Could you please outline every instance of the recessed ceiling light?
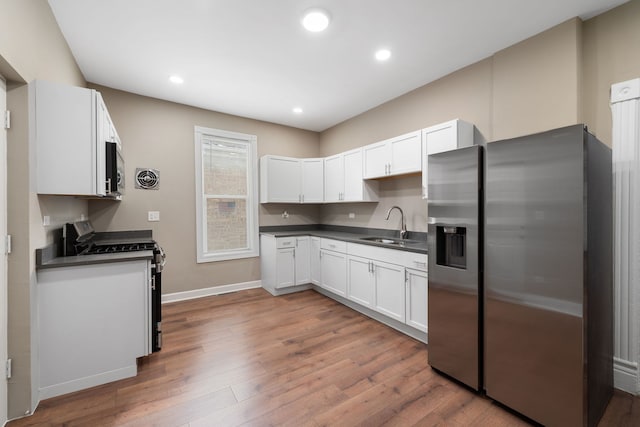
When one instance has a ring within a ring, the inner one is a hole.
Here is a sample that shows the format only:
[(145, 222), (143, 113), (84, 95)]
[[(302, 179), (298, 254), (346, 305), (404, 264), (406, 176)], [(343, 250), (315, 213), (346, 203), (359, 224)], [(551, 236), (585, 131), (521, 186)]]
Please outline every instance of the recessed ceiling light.
[(184, 83), (184, 79), (179, 76), (175, 75), (173, 75), (169, 77), (170, 82), (174, 83), (175, 84), (180, 84)]
[(300, 107), (295, 107), (292, 109), (293, 113), (297, 114), (301, 114), (303, 113), (303, 109)]
[(391, 55), (391, 52), (387, 49), (379, 49), (375, 54), (375, 58), (379, 61), (385, 61), (389, 59)]
[(328, 27), (329, 21), (329, 13), (321, 9), (311, 9), (306, 12), (302, 20), (302, 24), (304, 28), (311, 32), (320, 32), (324, 30)]

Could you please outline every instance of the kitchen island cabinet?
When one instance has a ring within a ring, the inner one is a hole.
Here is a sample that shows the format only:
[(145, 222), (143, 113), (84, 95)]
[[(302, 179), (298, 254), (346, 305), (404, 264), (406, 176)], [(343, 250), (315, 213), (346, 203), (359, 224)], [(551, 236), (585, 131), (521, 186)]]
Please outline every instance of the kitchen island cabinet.
[(37, 273), (38, 352), (39, 356), (39, 398), (44, 399), (133, 376), (137, 373), (136, 358), (151, 354), (151, 289), (150, 260), (133, 260), (116, 262), (41, 269)]

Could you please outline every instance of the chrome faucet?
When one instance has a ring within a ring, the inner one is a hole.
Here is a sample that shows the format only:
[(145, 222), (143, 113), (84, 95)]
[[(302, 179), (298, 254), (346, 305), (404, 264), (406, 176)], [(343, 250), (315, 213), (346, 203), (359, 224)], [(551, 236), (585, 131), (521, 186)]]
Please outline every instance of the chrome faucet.
[(404, 214), (401, 208), (397, 206), (393, 206), (388, 210), (387, 215), (385, 219), (389, 221), (390, 214), (393, 209), (398, 209), (401, 215), (401, 222), (400, 239), (404, 239), (407, 233), (406, 225), (404, 217)]

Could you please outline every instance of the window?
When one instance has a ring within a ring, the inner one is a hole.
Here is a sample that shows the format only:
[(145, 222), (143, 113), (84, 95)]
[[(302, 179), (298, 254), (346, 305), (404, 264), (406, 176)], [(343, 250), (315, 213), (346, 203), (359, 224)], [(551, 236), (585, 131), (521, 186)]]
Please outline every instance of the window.
[(197, 263), (207, 262), (258, 256), (258, 191), (257, 136), (195, 126), (195, 133), (197, 252)]

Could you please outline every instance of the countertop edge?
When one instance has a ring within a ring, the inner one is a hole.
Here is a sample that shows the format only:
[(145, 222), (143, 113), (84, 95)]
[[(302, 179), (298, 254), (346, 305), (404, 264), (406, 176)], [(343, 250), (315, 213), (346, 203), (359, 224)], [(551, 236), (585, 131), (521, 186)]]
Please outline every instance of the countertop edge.
[(89, 255), (79, 255), (63, 257), (56, 257), (36, 265), (36, 270), (90, 265), (131, 261), (142, 260), (153, 260), (153, 253), (152, 249), (147, 251), (140, 251), (111, 254)]
[(277, 231), (261, 231), (260, 235), (270, 235), (276, 237), (310, 236), (315, 237), (326, 238), (353, 243), (395, 250), (425, 254), (429, 254), (426, 246), (428, 242), (424, 241), (424, 245), (421, 244), (416, 246), (401, 246), (385, 244), (363, 240), (360, 238), (369, 235), (365, 234), (348, 233), (336, 231), (318, 230), (279, 230)]

